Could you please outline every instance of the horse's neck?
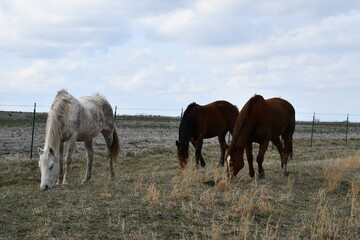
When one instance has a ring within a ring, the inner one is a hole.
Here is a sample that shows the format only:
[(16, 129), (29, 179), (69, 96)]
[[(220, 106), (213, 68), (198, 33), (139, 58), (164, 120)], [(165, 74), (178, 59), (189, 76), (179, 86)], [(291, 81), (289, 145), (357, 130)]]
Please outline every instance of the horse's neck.
[(56, 117), (57, 116), (50, 115), (47, 121), (46, 130), (45, 145), (45, 149), (52, 147), (56, 153), (59, 153), (60, 145), (62, 136), (60, 124), (57, 122)]

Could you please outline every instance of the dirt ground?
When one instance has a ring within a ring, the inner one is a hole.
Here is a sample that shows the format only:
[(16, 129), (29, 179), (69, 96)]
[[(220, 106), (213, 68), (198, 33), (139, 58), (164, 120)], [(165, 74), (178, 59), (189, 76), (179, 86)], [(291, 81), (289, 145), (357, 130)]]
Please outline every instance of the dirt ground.
[[(140, 116), (117, 116), (116, 123), (120, 137), (122, 156), (136, 154), (148, 149), (159, 147), (175, 147), (175, 142), (178, 138), (178, 130), (180, 122), (180, 117)], [(0, 155), (6, 158), (19, 157), (26, 157), (30, 156), (32, 129), (32, 113), (12, 112), (0, 112)], [(314, 140), (329, 139), (344, 139), (345, 144), (346, 130), (346, 123), (339, 122), (337, 123), (316, 123), (314, 127), (314, 132), (313, 136)], [(37, 149), (44, 146), (46, 113), (36, 115), (36, 122), (34, 130), (33, 158), (37, 158)], [(294, 135), (294, 139), (308, 139), (310, 143), (312, 123), (308, 122), (298, 122), (296, 128)], [(351, 123), (348, 127), (348, 138), (360, 138), (360, 124)], [(105, 143), (103, 137), (100, 135), (94, 139), (94, 147), (95, 151), (106, 151)], [(83, 143), (77, 143), (76, 149), (74, 155), (76, 158), (80, 154), (85, 154), (84, 151)], [(217, 144), (217, 137), (203, 141), (205, 146)], [(228, 142), (230, 137), (227, 137)]]

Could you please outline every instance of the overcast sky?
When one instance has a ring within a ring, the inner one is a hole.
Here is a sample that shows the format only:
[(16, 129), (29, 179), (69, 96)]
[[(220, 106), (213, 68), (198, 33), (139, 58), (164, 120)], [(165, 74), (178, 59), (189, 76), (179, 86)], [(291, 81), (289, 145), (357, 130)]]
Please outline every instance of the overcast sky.
[[(0, 105), (31, 105), (35, 102), (39, 105), (50, 106), (57, 91), (64, 88), (77, 97), (88, 95), (98, 92), (106, 96), (112, 105), (118, 107), (120, 114), (134, 114), (138, 113), (180, 116), (180, 111), (193, 101), (204, 104), (221, 99), (228, 100), (241, 108), (248, 99), (256, 93), (268, 98), (281, 97), (291, 102), (298, 113), (297, 119), (311, 119), (313, 112), (338, 114), (343, 120), (347, 113), (360, 115), (360, 0), (354, 0), (255, 0), (117, 0), (0, 0)], [(165, 111), (149, 110), (126, 110), (126, 108), (149, 109), (170, 109)], [(0, 106), (0, 109), (11, 110), (15, 108)], [(40, 111), (48, 111), (44, 106)]]

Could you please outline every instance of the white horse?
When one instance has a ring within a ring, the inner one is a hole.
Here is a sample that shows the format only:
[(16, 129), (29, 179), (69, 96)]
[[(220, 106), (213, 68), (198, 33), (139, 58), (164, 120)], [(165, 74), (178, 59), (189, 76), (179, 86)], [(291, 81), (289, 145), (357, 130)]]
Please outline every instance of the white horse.
[[(98, 95), (82, 97), (77, 99), (64, 90), (60, 90), (57, 94), (49, 112), (46, 125), (46, 133), (44, 149), (39, 148), (39, 156), (40, 154), (39, 166), (41, 173), (41, 179), (40, 190), (46, 190), (51, 189), (55, 182), (56, 177), (58, 177), (58, 184), (68, 184), (67, 177), (72, 158), (72, 155), (76, 142), (84, 142), (87, 153), (87, 169), (85, 177), (82, 182), (84, 183), (90, 180), (94, 153), (93, 146), (93, 139), (101, 132), (105, 139), (110, 157), (110, 178), (113, 179), (115, 174), (114, 172), (113, 163), (118, 156), (120, 151), (119, 140), (116, 127), (114, 123), (112, 107), (103, 96)], [(63, 169), (63, 152), (65, 143), (67, 141), (65, 161), (66, 165)]]

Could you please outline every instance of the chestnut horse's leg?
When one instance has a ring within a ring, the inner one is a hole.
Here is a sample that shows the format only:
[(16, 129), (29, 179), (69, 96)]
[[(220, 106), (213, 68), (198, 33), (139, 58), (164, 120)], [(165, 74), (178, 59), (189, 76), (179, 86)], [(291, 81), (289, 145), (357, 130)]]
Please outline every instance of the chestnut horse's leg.
[(60, 169), (58, 179), (56, 184), (62, 184), (64, 172), (63, 161), (64, 144), (63, 142), (60, 143), (59, 156), (59, 163)]
[(265, 140), (260, 143), (259, 150), (257, 157), (258, 168), (259, 174), (259, 178), (263, 178), (265, 177), (265, 173), (262, 165), (264, 158), (265, 153), (267, 149), (269, 142), (269, 140)]
[(91, 178), (92, 167), (94, 152), (93, 147), (93, 143), (92, 139), (88, 141), (83, 142), (86, 149), (87, 155), (87, 168), (85, 176), (82, 182), (83, 183), (84, 183), (88, 182)]
[(227, 131), (226, 132), (221, 134), (218, 136), (218, 140), (220, 144), (221, 155), (220, 158), (218, 166), (221, 167), (219, 166), (223, 167), (224, 165), (224, 160), (225, 156), (226, 146), (225, 138)]
[(65, 160), (65, 164), (63, 180), (63, 184), (67, 184), (68, 183), (67, 178), (68, 172), (70, 168), (70, 165), (72, 161), (72, 154), (75, 147), (76, 141), (76, 139), (74, 138), (72, 138), (68, 140), (66, 155)]
[(253, 164), (253, 160), (252, 147), (252, 143), (250, 143), (252, 142), (248, 143), (245, 149), (246, 151), (247, 160), (249, 165), (249, 175), (252, 179), (253, 178), (255, 174)]
[(281, 167), (284, 168), (284, 164), (286, 169), (286, 159), (282, 142), (281, 143), (280, 137), (278, 137), (273, 139), (272, 138), (272, 143), (276, 146), (278, 151), (280, 155), (281, 161)]
[(284, 176), (288, 176), (289, 174), (288, 169), (287, 171), (287, 166), (288, 158), (291, 157), (292, 157), (292, 134), (285, 134), (283, 135), (284, 143), (284, 173), (283, 171)]

